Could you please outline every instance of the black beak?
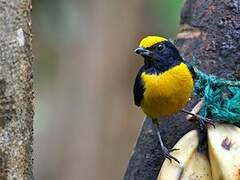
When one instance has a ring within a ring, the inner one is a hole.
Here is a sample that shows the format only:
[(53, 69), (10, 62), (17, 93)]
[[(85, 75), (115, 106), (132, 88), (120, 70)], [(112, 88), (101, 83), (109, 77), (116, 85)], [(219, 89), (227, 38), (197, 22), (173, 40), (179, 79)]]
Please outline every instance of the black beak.
[(147, 56), (150, 57), (151, 53), (152, 52), (142, 47), (138, 47), (138, 48), (134, 50), (135, 53), (143, 56)]

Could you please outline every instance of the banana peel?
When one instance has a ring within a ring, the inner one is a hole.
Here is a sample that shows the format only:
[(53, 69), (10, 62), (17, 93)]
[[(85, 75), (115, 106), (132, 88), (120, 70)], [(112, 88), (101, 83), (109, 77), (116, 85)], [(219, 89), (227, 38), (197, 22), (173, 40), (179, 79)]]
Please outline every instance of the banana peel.
[(172, 163), (168, 160), (165, 160), (161, 168), (158, 180), (240, 180), (240, 128), (232, 125), (226, 124), (216, 124), (216, 127), (208, 127), (208, 150), (209, 158), (204, 154), (198, 152), (197, 149), (199, 140), (198, 139), (198, 135), (196, 130), (192, 130), (181, 138), (174, 147), (180, 150), (170, 153), (180, 161), (180, 164), (173, 162)]
[(212, 176), (214, 180), (220, 180), (218, 179), (229, 180), (240, 180), (240, 128), (237, 127), (233, 125), (227, 124), (222, 124), (220, 125), (216, 125), (216, 128), (210, 127), (208, 129), (208, 148), (211, 167)]
[(172, 163), (168, 160), (165, 160), (161, 168), (160, 174), (159, 175), (158, 180), (185, 180), (189, 179), (193, 180), (197, 179), (212, 180), (211, 176), (210, 165), (208, 158), (204, 155), (197, 152), (198, 142), (199, 142), (198, 137), (197, 131), (196, 130), (192, 130), (181, 138), (174, 147), (174, 148), (178, 148), (180, 150), (172, 152), (171, 155), (172, 155), (177, 158), (180, 162), (180, 164), (173, 162)]

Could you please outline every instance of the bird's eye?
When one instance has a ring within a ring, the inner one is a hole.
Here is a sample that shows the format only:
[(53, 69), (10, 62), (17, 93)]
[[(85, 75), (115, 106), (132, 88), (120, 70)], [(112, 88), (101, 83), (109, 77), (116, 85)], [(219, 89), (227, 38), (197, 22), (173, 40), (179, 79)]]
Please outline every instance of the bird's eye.
[(164, 46), (160, 44), (160, 45), (157, 46), (158, 51), (160, 51), (164, 49)]

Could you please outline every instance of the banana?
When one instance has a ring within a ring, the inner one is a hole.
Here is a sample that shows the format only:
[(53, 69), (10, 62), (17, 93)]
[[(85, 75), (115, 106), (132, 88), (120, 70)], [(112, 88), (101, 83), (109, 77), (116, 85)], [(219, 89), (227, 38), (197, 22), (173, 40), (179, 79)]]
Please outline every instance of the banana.
[(214, 127), (208, 127), (208, 148), (210, 161), (212, 172), (212, 176), (214, 180), (240, 180), (240, 128), (237, 127), (229, 124), (217, 124), (215, 129)]
[(198, 140), (198, 135), (196, 130), (192, 130), (181, 138), (174, 147), (179, 149), (178, 151), (172, 152), (172, 155), (177, 158), (180, 162), (180, 164), (174, 162), (170, 163), (169, 160), (165, 160), (160, 171), (159, 175), (158, 180), (219, 180), (240, 180), (240, 128), (229, 124), (216, 124), (215, 128), (211, 126), (208, 129), (208, 145), (209, 161), (205, 154), (201, 154), (197, 152)]
[(212, 180), (211, 173), (210, 165), (207, 157), (204, 155), (197, 152), (198, 140), (198, 135), (196, 130), (192, 130), (181, 138), (174, 147), (180, 150), (176, 151), (175, 151), (171, 153), (173, 156), (177, 158), (180, 162), (180, 164), (179, 164), (175, 162), (170, 163), (169, 160), (165, 160), (161, 168), (160, 174), (159, 175), (158, 180), (201, 180)]

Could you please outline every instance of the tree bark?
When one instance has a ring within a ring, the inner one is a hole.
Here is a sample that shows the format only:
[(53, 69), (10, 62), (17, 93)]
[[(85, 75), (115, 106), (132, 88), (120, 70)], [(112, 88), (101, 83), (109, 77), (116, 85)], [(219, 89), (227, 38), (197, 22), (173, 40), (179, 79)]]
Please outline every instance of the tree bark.
[(32, 66), (33, 60), (32, 49), (31, 20), (30, 16), (31, 8), (31, 0), (0, 0), (0, 180), (8, 180), (17, 179), (22, 180), (33, 179), (32, 165), (33, 163), (32, 156), (33, 126), (33, 117), (34, 113), (33, 108), (33, 85)]
[[(176, 44), (184, 59), (189, 60), (194, 56), (198, 63), (201, 70), (226, 78), (240, 78), (240, 43), (240, 1), (238, 0), (187, 0), (182, 10), (181, 17), (181, 30), (177, 37)], [(156, 179), (164, 159), (161, 154), (160, 147), (156, 134), (152, 130), (150, 120), (145, 120), (141, 130), (126, 171), (124, 176), (124, 180), (151, 180)], [(170, 148), (187, 132), (193, 128), (193, 125), (186, 121), (184, 117), (180, 114), (173, 117), (167, 118), (169, 120), (161, 121), (161, 127), (163, 139), (166, 145)]]

